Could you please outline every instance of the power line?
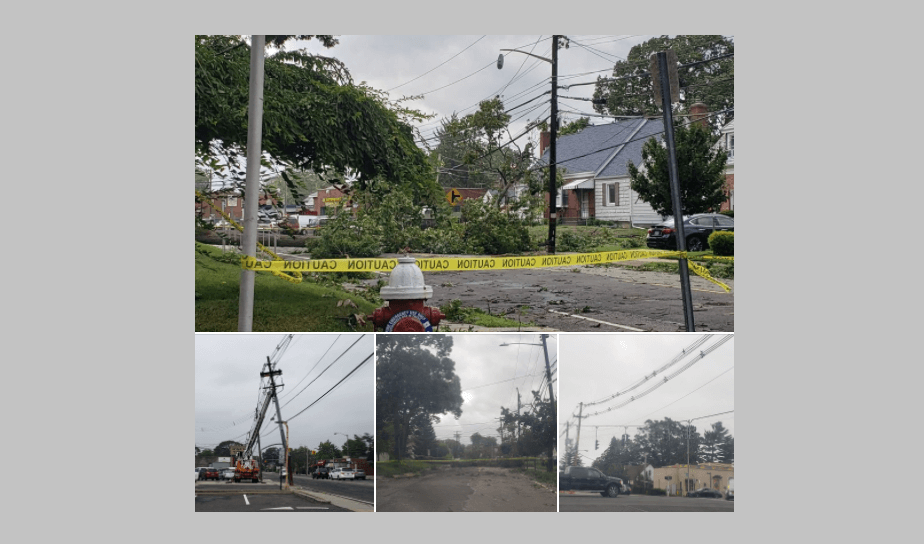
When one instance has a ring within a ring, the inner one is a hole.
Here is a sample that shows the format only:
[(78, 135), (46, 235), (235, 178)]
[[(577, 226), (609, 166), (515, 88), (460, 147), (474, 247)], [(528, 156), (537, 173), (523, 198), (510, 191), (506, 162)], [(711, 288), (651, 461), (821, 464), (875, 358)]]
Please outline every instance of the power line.
[(586, 418), (594, 416), (620, 408), (628, 404), (645, 396), (651, 392), (657, 389), (695, 364), (723, 344), (734, 337), (730, 334), (724, 336), (716, 343), (712, 345), (705, 350), (700, 352), (699, 357), (694, 359), (670, 375), (657, 382), (650, 388), (638, 394), (633, 396), (625, 402), (615, 405), (605, 410), (600, 411), (582, 416)]
[(638, 419), (644, 419), (653, 414), (658, 412), (679, 401), (685, 398), (714, 381), (725, 374), (734, 369), (734, 365), (720, 374), (694, 390), (680, 398)]
[[(332, 343), (322, 355), (311, 369), (306, 374), (290, 391), (294, 391), (310, 374), (324, 358), (336, 342), (342, 335), (338, 335)], [(281, 398), (289, 394), (290, 393), (285, 393)]]
[(387, 90), (386, 92), (399, 88), (420, 78), (428, 74), (452, 60), (468, 49), (475, 45), (479, 41), (485, 37), (485, 34), (480, 37), (471, 44), (460, 51), (442, 63), (421, 75), (409, 81)]
[(356, 339), (356, 341), (347, 348), (316, 377), (293, 397), (281, 406), (284, 407), (290, 403), (318, 379), (334, 364), (353, 347), (366, 336), (365, 334)]

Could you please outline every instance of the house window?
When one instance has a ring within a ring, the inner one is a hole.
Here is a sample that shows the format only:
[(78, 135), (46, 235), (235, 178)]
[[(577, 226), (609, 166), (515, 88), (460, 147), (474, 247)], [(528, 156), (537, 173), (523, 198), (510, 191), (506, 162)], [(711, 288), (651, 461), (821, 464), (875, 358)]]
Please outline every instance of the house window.
[(619, 206), (619, 196), (618, 183), (604, 185), (604, 194), (605, 200), (604, 205), (609, 206)]
[(562, 190), (562, 202), (561, 207), (566, 208), (569, 206), (569, 191), (565, 190)]
[(727, 133), (726, 136), (726, 147), (728, 151), (728, 156), (730, 159), (734, 159), (734, 133)]

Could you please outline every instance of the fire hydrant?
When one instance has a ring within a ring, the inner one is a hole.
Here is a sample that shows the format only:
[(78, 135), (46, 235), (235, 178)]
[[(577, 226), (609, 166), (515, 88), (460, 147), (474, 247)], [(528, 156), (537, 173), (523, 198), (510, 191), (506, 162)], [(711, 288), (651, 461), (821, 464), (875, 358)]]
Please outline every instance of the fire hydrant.
[(431, 332), (445, 316), (435, 307), (424, 306), (424, 301), (432, 297), (433, 292), (432, 287), (425, 285), (422, 272), (413, 257), (401, 257), (390, 275), (389, 284), (381, 289), (380, 294), (386, 302), (386, 306), (376, 309), (371, 317), (376, 329), (388, 332)]

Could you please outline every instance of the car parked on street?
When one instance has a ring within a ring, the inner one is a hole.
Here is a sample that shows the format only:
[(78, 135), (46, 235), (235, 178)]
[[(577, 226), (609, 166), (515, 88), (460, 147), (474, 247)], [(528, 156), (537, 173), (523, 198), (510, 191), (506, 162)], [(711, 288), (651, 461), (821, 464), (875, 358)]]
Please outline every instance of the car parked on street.
[(202, 474), (201, 479), (206, 480), (216, 480), (216, 481), (220, 479), (220, 475), (218, 469), (214, 467), (209, 467), (202, 469), (201, 474)]
[[(685, 216), (683, 225), (687, 252), (705, 251), (708, 247), (708, 236), (716, 231), (725, 231), (734, 232), (734, 219), (722, 214), (697, 214), (689, 216)], [(646, 244), (648, 248), (667, 249), (677, 249), (676, 229), (674, 219), (671, 217), (649, 228), (647, 233)]]
[(366, 474), (364, 470), (362, 469), (355, 469), (354, 474), (354, 479), (360, 479), (365, 480), (366, 478)]
[(196, 467), (195, 470), (195, 480), (197, 481), (201, 478), (200, 473), (200, 468)]
[(226, 468), (221, 471), (221, 479), (226, 480), (233, 480), (235, 476), (235, 470), (236, 469), (228, 467), (230, 468)]
[(687, 497), (702, 498), (723, 498), (723, 494), (718, 490), (706, 487), (687, 493)]
[(355, 470), (350, 468), (335, 468), (330, 472), (329, 478), (333, 480), (351, 480), (355, 479)]
[(326, 467), (320, 467), (312, 473), (312, 479), (329, 479), (329, 469)]

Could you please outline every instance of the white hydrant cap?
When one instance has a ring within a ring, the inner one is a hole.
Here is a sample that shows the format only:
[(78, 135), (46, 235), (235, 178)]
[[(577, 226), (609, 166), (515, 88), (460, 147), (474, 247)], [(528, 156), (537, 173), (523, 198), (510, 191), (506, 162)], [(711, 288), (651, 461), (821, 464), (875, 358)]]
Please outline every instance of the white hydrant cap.
[(398, 261), (398, 265), (392, 270), (388, 285), (381, 288), (380, 295), (385, 300), (423, 300), (431, 298), (433, 294), (432, 287), (425, 285), (422, 272), (416, 264), (416, 259), (411, 257), (400, 257)]

